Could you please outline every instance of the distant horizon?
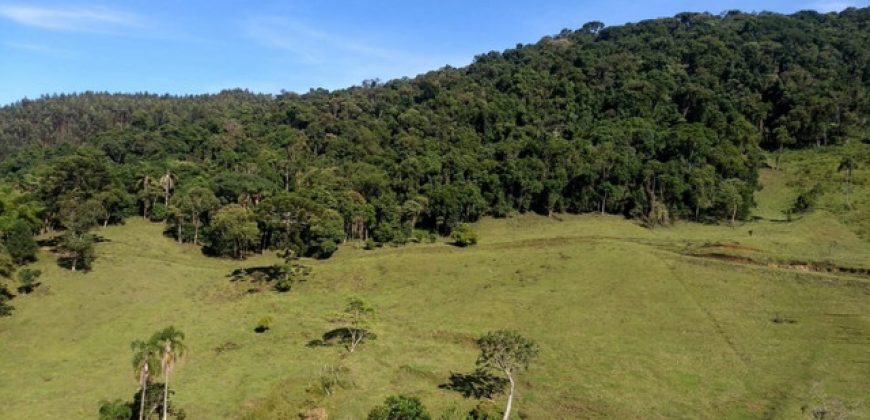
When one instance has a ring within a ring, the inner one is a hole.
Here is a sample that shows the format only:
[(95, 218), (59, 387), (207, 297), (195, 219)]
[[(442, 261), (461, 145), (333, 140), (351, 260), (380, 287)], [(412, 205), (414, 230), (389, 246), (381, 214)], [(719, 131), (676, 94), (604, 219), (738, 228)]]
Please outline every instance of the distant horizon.
[(747, 1), (703, 2), (683, 5), (678, 1), (656, 1), (620, 8), (621, 1), (611, 2), (604, 6), (558, 0), (535, 6), (522, 1), (494, 2), (485, 1), (469, 6), (455, 0), (439, 5), (405, 5), (397, 1), (382, 1), (370, 7), (346, 0), (340, 8), (267, 2), (245, 10), (236, 10), (230, 2), (175, 4), (164, 1), (150, 3), (150, 10), (140, 10), (131, 2), (115, 2), (111, 8), (91, 3), (43, 3), (36, 5), (0, 2), (0, 56), (10, 65), (0, 68), (0, 107), (53, 95), (94, 93), (184, 96), (213, 95), (236, 89), (264, 95), (278, 95), (284, 92), (304, 94), (313, 89), (339, 90), (357, 86), (365, 79), (391, 80), (409, 78), (448, 66), (460, 68), (469, 65), (477, 55), (532, 43), (565, 29), (577, 30), (585, 22), (600, 21), (609, 26), (667, 17), (683, 12), (719, 14), (728, 10), (790, 14), (800, 11), (838, 12), (850, 7), (867, 7), (868, 1), (765, 1), (751, 6)]

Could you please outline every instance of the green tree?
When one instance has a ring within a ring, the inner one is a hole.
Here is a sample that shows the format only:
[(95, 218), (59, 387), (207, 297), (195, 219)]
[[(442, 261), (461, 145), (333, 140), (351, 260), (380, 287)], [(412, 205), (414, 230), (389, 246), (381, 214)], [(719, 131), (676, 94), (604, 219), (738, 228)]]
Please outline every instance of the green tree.
[(41, 270), (35, 269), (22, 269), (17, 274), (19, 285), (18, 289), (19, 293), (30, 294), (39, 284), (37, 281), (42, 274)]
[(402, 217), (406, 224), (410, 232), (415, 228), (420, 217), (428, 211), (428, 199), (423, 196), (417, 196), (412, 199), (406, 200), (402, 205)]
[(718, 201), (729, 216), (732, 224), (734, 224), (739, 211), (744, 204), (742, 191), (745, 187), (744, 182), (738, 179), (728, 179), (721, 183), (718, 193)]
[(219, 249), (230, 250), (233, 257), (238, 258), (244, 258), (246, 251), (258, 238), (259, 232), (252, 210), (237, 204), (231, 204), (218, 210), (211, 222), (211, 226), (213, 233), (213, 241), (212, 245)]
[(503, 419), (508, 420), (510, 416), (516, 385), (515, 375), (519, 370), (527, 369), (529, 364), (537, 357), (539, 350), (537, 344), (513, 331), (499, 330), (485, 334), (476, 341), (481, 353), (476, 363), (480, 369), (493, 369), (505, 374), (510, 383), (510, 388)]
[(852, 175), (857, 166), (856, 158), (850, 155), (843, 158), (840, 162), (838, 167), (838, 171), (846, 171), (846, 177), (844, 189), (845, 191), (845, 202), (848, 209), (852, 208), (850, 197), (852, 188)]
[(12, 258), (16, 264), (22, 264), (36, 260), (36, 254), (39, 248), (33, 234), (33, 229), (29, 223), (20, 219), (15, 219), (10, 226), (5, 229), (4, 242)]
[(371, 410), (368, 416), (368, 420), (430, 420), (431, 417), (427, 410), (420, 400), (416, 397), (403, 395), (389, 396), (382, 405), (378, 406)]
[(161, 365), (160, 362), (161, 358), (160, 355), (162, 350), (158, 344), (152, 340), (145, 341), (137, 340), (131, 343), (131, 348), (133, 352), (133, 364), (134, 370), (138, 378), (140, 390), (138, 412), (139, 416), (139, 420), (144, 420), (145, 412), (145, 404), (147, 400), (147, 393), (152, 377), (159, 374)]
[(162, 191), (162, 187), (160, 183), (148, 174), (141, 176), (136, 183), (138, 190), (137, 197), (142, 204), (142, 213), (143, 219), (147, 219), (151, 208), (160, 196)]
[(130, 420), (133, 414), (133, 411), (129, 404), (119, 399), (109, 402), (105, 400), (99, 402), (99, 413), (98, 411), (99, 420)]
[(773, 130), (773, 136), (772, 136), (777, 148), (774, 168), (779, 171), (780, 167), (781, 157), (786, 146), (790, 146), (794, 144), (795, 140), (786, 126), (779, 126)]
[(95, 199), (100, 205), (102, 212), (101, 216), (103, 227), (106, 227), (113, 219), (117, 218), (128, 203), (129, 200), (131, 200), (128, 194), (120, 188), (116, 187), (113, 187), (95, 194)]
[(138, 412), (140, 420), (144, 419), (148, 410), (146, 410), (146, 402), (152, 401), (148, 406), (158, 407), (147, 395), (153, 388), (151, 378), (162, 375), (164, 380), (162, 385), (163, 391), (162, 403), (158, 404), (163, 413), (162, 418), (167, 419), (167, 413), (171, 410), (169, 399), (169, 381), (170, 375), (176, 363), (184, 354), (186, 350), (184, 343), (184, 334), (173, 326), (169, 326), (153, 334), (147, 341), (137, 340), (130, 344), (134, 354), (133, 359), (133, 365), (139, 381)]
[(463, 223), (454, 227), (451, 233), (451, 238), (454, 244), (461, 247), (465, 247), (477, 244), (478, 238), (477, 234), (470, 225)]
[(64, 254), (64, 258), (74, 273), (79, 268), (89, 269), (94, 257), (94, 247), (95, 237), (87, 232), (97, 224), (102, 211), (100, 203), (94, 200), (89, 200), (83, 203), (79, 203), (72, 201), (66, 201), (62, 203), (59, 218), (62, 224), (67, 230), (62, 237), (59, 247)]
[(353, 353), (356, 349), (367, 337), (371, 335), (370, 326), (371, 319), (374, 314), (374, 308), (370, 306), (360, 298), (354, 297), (349, 299), (347, 305), (343, 311), (333, 315), (329, 319), (329, 321), (342, 327), (344, 333), (341, 338), (345, 341), (348, 352)]
[(163, 190), (164, 198), (164, 205), (169, 207), (169, 202), (170, 196), (172, 192), (175, 188), (177, 181), (177, 176), (170, 171), (168, 169), (165, 174), (159, 179), (159, 184)]
[(193, 241), (194, 245), (198, 245), (200, 231), (202, 224), (203, 217), (220, 207), (220, 202), (213, 192), (209, 188), (201, 186), (196, 186), (182, 192), (174, 197), (176, 202), (176, 207), (181, 211), (189, 215), (194, 228)]
[(15, 308), (7, 303), (15, 296), (6, 288), (6, 286), (0, 283), (0, 317), (10, 316)]
[(185, 334), (171, 326), (155, 334), (150, 341), (161, 349), (161, 369), (164, 381), (163, 408), (163, 420), (168, 419), (167, 414), (169, 403), (169, 384), (170, 374), (178, 360), (183, 356), (186, 350), (184, 343)]
[(15, 263), (12, 257), (4, 245), (0, 242), (0, 276), (5, 277), (10, 277), (15, 269)]

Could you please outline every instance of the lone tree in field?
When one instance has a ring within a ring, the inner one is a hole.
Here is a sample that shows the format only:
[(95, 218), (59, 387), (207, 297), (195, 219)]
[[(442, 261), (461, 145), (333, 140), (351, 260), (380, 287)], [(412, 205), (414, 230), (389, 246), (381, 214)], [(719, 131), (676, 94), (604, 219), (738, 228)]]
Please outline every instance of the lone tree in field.
[(174, 327), (170, 326), (153, 334), (147, 341), (137, 340), (131, 343), (131, 347), (134, 353), (133, 364), (140, 381), (139, 419), (143, 420), (145, 416), (145, 404), (148, 400), (146, 394), (150, 386), (150, 379), (162, 373), (164, 381), (162, 419), (167, 419), (169, 403), (169, 376), (175, 364), (183, 355), (186, 349), (183, 342), (184, 334)]
[(858, 166), (853, 156), (848, 156), (843, 158), (838, 167), (838, 171), (846, 171), (845, 193), (846, 205), (848, 209), (852, 208), (850, 199), (850, 195), (852, 187), (852, 175), (854, 170)]
[(144, 420), (146, 395), (147, 389), (152, 376), (152, 369), (155, 369), (154, 375), (159, 373), (156, 369), (159, 369), (160, 363), (160, 349), (152, 340), (147, 341), (137, 340), (131, 343), (131, 348), (133, 351), (133, 365), (135, 372), (138, 377), (140, 388), (140, 395), (139, 420)]
[(359, 298), (354, 297), (348, 300), (348, 303), (343, 312), (336, 314), (330, 318), (331, 322), (344, 326), (342, 339), (346, 342), (347, 348), (350, 353), (354, 352), (359, 344), (364, 341), (366, 337), (371, 335), (369, 328), (369, 321), (375, 310)]
[(170, 326), (155, 334), (151, 339), (152, 344), (160, 348), (161, 368), (163, 374), (164, 382), (163, 413), (162, 419), (166, 420), (169, 403), (168, 401), (169, 393), (169, 384), (170, 374), (175, 364), (183, 355), (186, 349), (183, 342), (185, 337), (183, 333), (172, 326)]
[(510, 384), (510, 389), (503, 419), (508, 420), (511, 412), (516, 383), (514, 375), (518, 371), (528, 368), (529, 363), (538, 355), (539, 350), (537, 344), (513, 331), (499, 330), (500, 331), (489, 332), (476, 341), (481, 351), (477, 364), (479, 368), (496, 370), (505, 373)]

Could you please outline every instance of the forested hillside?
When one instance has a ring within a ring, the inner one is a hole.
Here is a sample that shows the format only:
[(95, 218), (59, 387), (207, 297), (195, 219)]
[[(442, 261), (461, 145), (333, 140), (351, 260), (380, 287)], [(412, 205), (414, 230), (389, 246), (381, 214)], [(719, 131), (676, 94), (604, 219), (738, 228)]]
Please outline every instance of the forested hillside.
[(23, 229), (65, 228), (68, 233), (62, 244), (71, 267), (88, 264), (88, 228), (97, 224), (112, 224), (134, 214), (169, 223), (166, 233), (182, 241), (204, 244), (211, 253), (241, 257), (253, 250), (288, 248), (303, 256), (328, 257), (345, 239), (367, 239), (384, 244), (422, 239), (415, 227), (448, 233), (457, 223), (518, 212), (598, 212), (620, 214), (657, 225), (674, 219), (731, 220), (748, 217), (763, 152), (866, 141), (870, 74), (870, 9), (852, 9), (834, 15), (803, 12), (788, 16), (771, 13), (685, 14), (611, 28), (594, 21), (532, 44), (478, 56), (469, 67), (441, 69), (410, 79), (381, 82), (374, 79), (341, 91), (313, 90), (306, 94), (256, 95), (241, 90), (194, 97), (84, 93), (21, 101), (0, 110), (0, 171), (6, 182), (2, 229), (8, 241), (11, 224)]

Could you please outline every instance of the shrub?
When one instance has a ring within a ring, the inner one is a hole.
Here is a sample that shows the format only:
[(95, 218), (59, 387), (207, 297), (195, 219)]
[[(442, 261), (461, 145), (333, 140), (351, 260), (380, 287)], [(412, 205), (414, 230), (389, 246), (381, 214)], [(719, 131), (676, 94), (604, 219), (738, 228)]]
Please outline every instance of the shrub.
[(149, 219), (154, 222), (161, 222), (166, 220), (168, 215), (168, 210), (165, 204), (161, 203), (157, 203), (149, 210)]
[(468, 420), (498, 420), (502, 418), (502, 414), (499, 408), (491, 401), (479, 402), (468, 414)]
[(41, 276), (42, 272), (37, 269), (22, 269), (18, 274), (18, 280), (20, 285), (17, 289), (19, 293), (29, 294), (40, 284), (36, 280)]
[(349, 368), (327, 364), (323, 366), (315, 382), (311, 383), (305, 391), (323, 397), (327, 397), (332, 395), (340, 389), (346, 389), (353, 386), (353, 382), (347, 378), (349, 372)]
[(130, 404), (119, 399), (110, 402), (104, 400), (100, 402), (98, 416), (99, 420), (129, 420), (133, 414), (133, 410), (130, 405)]
[(9, 253), (17, 265), (36, 260), (36, 254), (39, 247), (33, 236), (33, 228), (26, 222), (19, 220), (14, 222), (6, 233), (5, 244)]
[(258, 333), (263, 333), (271, 329), (271, 325), (273, 320), (271, 316), (265, 316), (260, 319), (255, 327), (254, 331)]
[(375, 407), (368, 415), (368, 420), (430, 420), (431, 417), (421, 401), (416, 397), (399, 395), (400, 396), (391, 396), (386, 399), (383, 405)]
[(338, 249), (338, 245), (332, 240), (324, 240), (311, 247), (309, 251), (312, 257), (319, 259), (326, 259), (332, 256)]
[(11, 316), (14, 307), (6, 303), (15, 296), (2, 284), (0, 284), (0, 317)]
[(465, 247), (477, 244), (478, 236), (476, 232), (472, 229), (470, 225), (466, 224), (458, 224), (453, 230), (451, 234), (451, 238), (455, 246)]
[(368, 239), (365, 243), (364, 248), (366, 250), (374, 250), (377, 246), (376, 242), (372, 239)]
[(819, 197), (823, 192), (821, 184), (817, 184), (810, 189), (801, 193), (796, 197), (791, 209), (794, 213), (801, 213), (806, 212), (814, 208)]

